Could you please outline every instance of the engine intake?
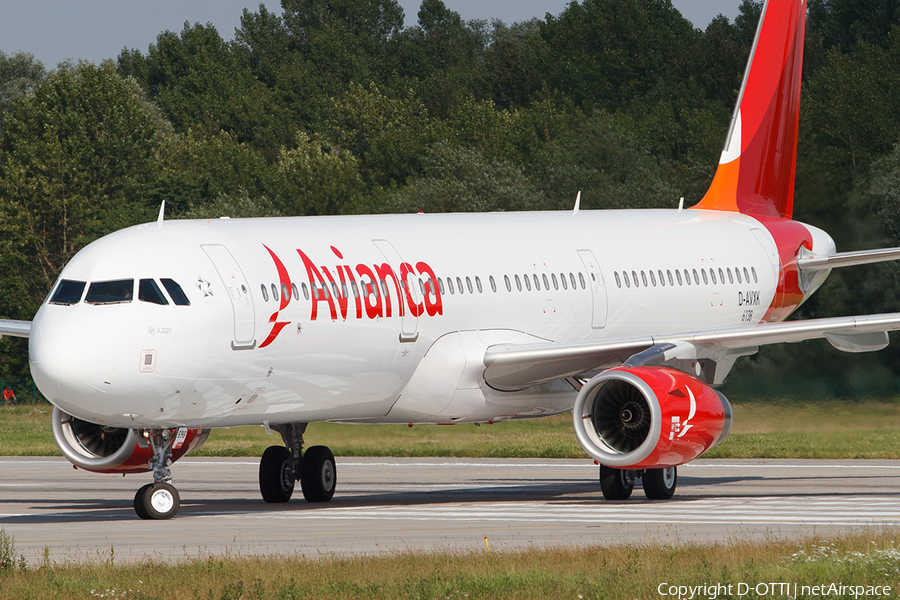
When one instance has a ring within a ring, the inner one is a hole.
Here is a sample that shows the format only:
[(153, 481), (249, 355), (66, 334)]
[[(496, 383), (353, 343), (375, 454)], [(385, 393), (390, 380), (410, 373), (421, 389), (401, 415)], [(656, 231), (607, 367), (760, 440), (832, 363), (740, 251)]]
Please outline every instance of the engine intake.
[(584, 385), (578, 395), (573, 410), (574, 428), (579, 442), (587, 453), (603, 465), (620, 468), (661, 468), (687, 463), (726, 438), (732, 423), (732, 407), (724, 396), (698, 380), (682, 372), (667, 368), (649, 367), (620, 367), (603, 372)]
[[(66, 459), (79, 468), (93, 472), (116, 473), (137, 473), (150, 471), (148, 464), (153, 454), (149, 445), (139, 434), (138, 430), (110, 427), (81, 420), (55, 407), (52, 414), (52, 429), (55, 442)], [(201, 445), (209, 435), (209, 429), (188, 429), (183, 442), (173, 446), (172, 457), (173, 462)]]

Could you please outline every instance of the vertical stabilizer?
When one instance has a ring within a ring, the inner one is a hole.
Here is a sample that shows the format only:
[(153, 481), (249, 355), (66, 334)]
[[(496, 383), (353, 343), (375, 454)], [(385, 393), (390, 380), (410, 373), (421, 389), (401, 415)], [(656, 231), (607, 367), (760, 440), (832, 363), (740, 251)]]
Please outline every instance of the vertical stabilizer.
[(806, 15), (806, 0), (768, 0), (764, 6), (737, 103), (715, 177), (704, 198), (693, 208), (737, 212), (754, 215), (787, 218), (792, 217), (800, 96), (801, 74)]

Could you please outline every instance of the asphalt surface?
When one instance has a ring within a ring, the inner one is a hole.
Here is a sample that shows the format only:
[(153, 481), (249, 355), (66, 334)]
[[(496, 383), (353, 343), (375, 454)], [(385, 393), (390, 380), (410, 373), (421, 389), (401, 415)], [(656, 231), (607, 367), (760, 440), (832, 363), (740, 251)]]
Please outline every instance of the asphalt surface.
[(606, 502), (599, 491), (598, 468), (589, 460), (528, 460), (338, 458), (338, 489), (333, 501), (325, 505), (306, 504), (298, 488), (291, 503), (275, 505), (263, 503), (258, 490), (256, 459), (183, 459), (172, 467), (183, 504), (178, 515), (170, 521), (141, 521), (133, 512), (133, 492), (152, 479), (147, 475), (112, 476), (74, 470), (64, 459), (0, 457), (0, 527), (15, 539), (15, 549), (31, 562), (40, 562), (46, 547), (52, 560), (140, 560), (146, 558), (173, 560), (213, 555), (322, 555), (403, 551), (484, 550), (486, 536), (492, 551), (540, 546), (731, 541), (737, 539), (777, 539), (900, 525), (900, 461), (699, 460), (681, 467), (675, 499), (649, 502), (638, 488), (628, 502)]

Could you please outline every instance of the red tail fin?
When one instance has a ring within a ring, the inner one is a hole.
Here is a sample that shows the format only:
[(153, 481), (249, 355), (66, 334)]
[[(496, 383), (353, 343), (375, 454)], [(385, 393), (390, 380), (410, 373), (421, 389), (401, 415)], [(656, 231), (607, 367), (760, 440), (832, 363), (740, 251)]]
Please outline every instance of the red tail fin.
[(764, 7), (726, 142), (715, 177), (706, 195), (694, 208), (736, 212), (754, 215), (787, 218), (792, 217), (802, 62), (806, 15), (806, 0), (768, 0)]

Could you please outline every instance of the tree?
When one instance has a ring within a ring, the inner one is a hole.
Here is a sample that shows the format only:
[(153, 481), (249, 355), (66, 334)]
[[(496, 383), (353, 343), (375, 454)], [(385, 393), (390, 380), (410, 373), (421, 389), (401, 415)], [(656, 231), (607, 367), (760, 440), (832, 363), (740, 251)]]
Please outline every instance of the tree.
[(283, 213), (289, 215), (322, 215), (363, 212), (365, 187), (357, 159), (345, 151), (321, 139), (315, 139), (300, 131), (293, 149), (283, 148), (280, 154), (277, 169), (283, 186), (280, 204)]
[(479, 212), (535, 209), (543, 204), (543, 194), (529, 181), (520, 168), (507, 161), (488, 159), (476, 150), (443, 142), (439, 142), (429, 149), (424, 160), (423, 174), (401, 191), (393, 196), (387, 208), (389, 212)]
[(559, 17), (548, 16), (541, 26), (541, 35), (546, 47), (541, 66), (551, 85), (571, 96), (579, 106), (597, 106), (612, 112), (664, 81), (682, 81), (688, 76), (692, 56), (696, 51), (700, 34), (678, 13), (669, 0), (585, 0), (581, 3), (572, 2)]
[(145, 193), (154, 177), (158, 157), (156, 152), (162, 139), (169, 134), (154, 108), (145, 101), (137, 85), (118, 76), (109, 63), (99, 67), (84, 62), (73, 68), (56, 71), (30, 95), (18, 101), (8, 116), (0, 142), (3, 153), (0, 168), (0, 220), (7, 245), (2, 257), (3, 290), (25, 286), (20, 297), (28, 299), (21, 311), (34, 310), (63, 266), (79, 248), (104, 233), (142, 221), (153, 212), (144, 202)]
[(46, 75), (43, 65), (29, 53), (19, 52), (9, 56), (0, 50), (0, 129), (2, 129), (4, 114), (9, 112), (17, 100), (24, 97), (43, 81)]
[(134, 52), (124, 51), (119, 58), (119, 69), (121, 73), (143, 79), (148, 91), (179, 132), (185, 132), (190, 128), (199, 128), (211, 132), (223, 130), (234, 136), (238, 142), (252, 144), (273, 159), (279, 147), (291, 139), (289, 125), (282, 110), (273, 102), (271, 91), (254, 76), (251, 67), (251, 54), (240, 44), (225, 42), (211, 24), (184, 25), (181, 35), (167, 31), (158, 35), (156, 44), (151, 45), (147, 55), (142, 61)]

